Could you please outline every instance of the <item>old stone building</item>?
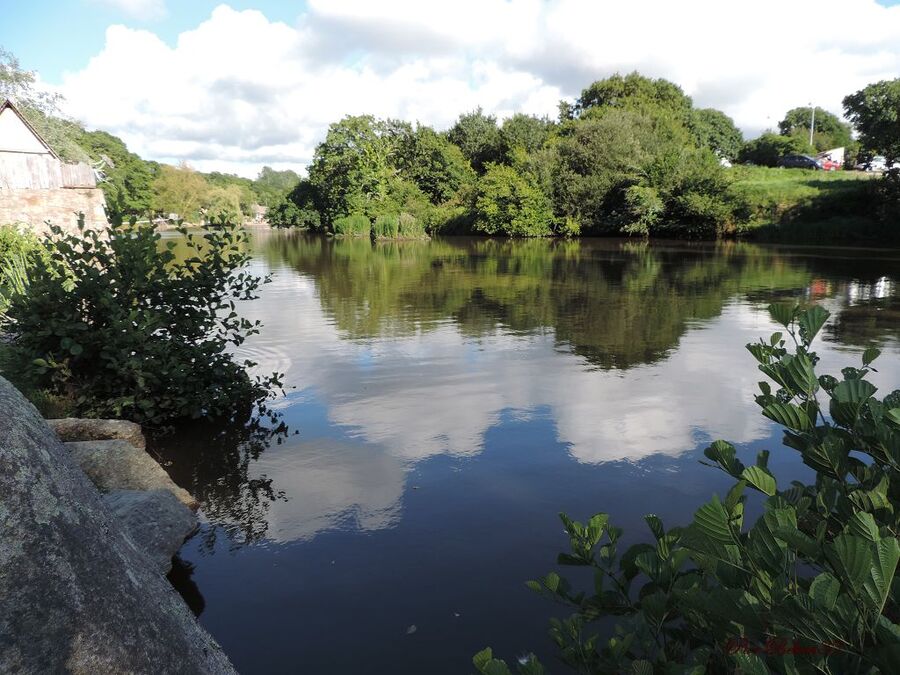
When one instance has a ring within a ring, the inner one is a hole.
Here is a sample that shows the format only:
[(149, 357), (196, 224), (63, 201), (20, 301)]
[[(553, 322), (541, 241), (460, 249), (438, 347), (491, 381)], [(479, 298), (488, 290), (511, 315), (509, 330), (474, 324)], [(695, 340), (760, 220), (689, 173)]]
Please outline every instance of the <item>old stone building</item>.
[(78, 213), (84, 213), (86, 225), (100, 226), (106, 222), (105, 203), (102, 191), (98, 188), (95, 173), (89, 165), (83, 163), (73, 164), (64, 162), (20, 113), (11, 101), (7, 100), (0, 105), (0, 224), (16, 224), (40, 233), (46, 233), (48, 221), (68, 229), (75, 228)]

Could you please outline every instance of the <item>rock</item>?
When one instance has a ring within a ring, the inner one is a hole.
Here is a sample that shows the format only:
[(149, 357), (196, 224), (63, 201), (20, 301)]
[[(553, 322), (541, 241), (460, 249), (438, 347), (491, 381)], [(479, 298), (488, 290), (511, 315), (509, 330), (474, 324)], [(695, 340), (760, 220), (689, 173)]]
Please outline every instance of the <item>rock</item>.
[(121, 420), (66, 418), (47, 420), (48, 425), (55, 431), (62, 441), (86, 441), (119, 439), (124, 440), (141, 449), (145, 449), (146, 443), (141, 427), (137, 423)]
[(102, 440), (63, 443), (75, 461), (100, 491), (106, 493), (115, 490), (150, 490), (165, 489), (171, 491), (179, 501), (195, 511), (199, 505), (197, 500), (185, 490), (174, 483), (162, 467), (149, 455), (143, 450), (136, 448), (126, 441), (120, 440)]
[(0, 376), (0, 586), (0, 673), (72, 673), (76, 675), (110, 675), (114, 673), (191, 673), (232, 674), (236, 672), (218, 645), (196, 621), (183, 601), (142, 551), (126, 536), (125, 531), (36, 409)]
[(172, 559), (186, 539), (197, 531), (199, 526), (197, 517), (193, 511), (179, 501), (169, 490), (160, 489), (151, 491), (117, 490), (103, 495), (103, 500), (124, 527), (126, 533), (135, 545), (149, 555), (159, 572), (164, 575), (171, 569)]

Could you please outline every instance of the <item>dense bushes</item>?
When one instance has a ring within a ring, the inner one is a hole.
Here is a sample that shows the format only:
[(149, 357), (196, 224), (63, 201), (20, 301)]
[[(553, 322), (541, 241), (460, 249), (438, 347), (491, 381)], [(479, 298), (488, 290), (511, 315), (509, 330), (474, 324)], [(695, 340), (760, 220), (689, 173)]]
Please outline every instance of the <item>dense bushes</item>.
[(226, 349), (241, 344), (248, 335), (258, 332), (259, 324), (238, 316), (234, 301), (252, 299), (263, 280), (247, 272), (246, 234), (229, 226), (201, 235), (182, 230), (188, 255), (175, 257), (173, 242), (161, 249), (160, 235), (152, 225), (120, 229), (111, 226), (99, 232), (80, 226), (77, 234), (66, 234), (56, 225), (44, 247), (47, 255), (30, 258), (29, 293), (14, 295), (9, 308), (16, 367), (15, 378), (54, 395), (70, 398), (76, 414), (127, 418), (156, 427), (180, 418), (229, 418), (247, 411), (252, 404), (261, 402), (280, 383), (277, 374), (254, 380), (245, 372), (251, 362), (238, 362)]
[[(817, 474), (813, 485), (796, 482), (780, 488), (768, 465), (769, 451), (760, 452), (754, 465), (743, 465), (732, 445), (717, 440), (704, 451), (710, 463), (738, 481), (723, 500), (716, 496), (697, 510), (691, 525), (667, 529), (656, 515), (645, 516), (653, 538), (618, 554), (621, 531), (602, 512), (583, 524), (562, 516), (571, 551), (559, 555), (559, 564), (583, 567), (593, 572), (593, 586), (580, 593), (554, 571), (528, 586), (575, 609), (569, 619), (552, 621), (551, 634), (564, 661), (580, 673), (894, 673), (900, 665), (900, 588), (894, 579), (900, 554), (897, 536), (900, 520), (896, 505), (900, 481), (900, 390), (879, 400), (866, 377), (879, 353), (875, 348), (865, 350), (860, 367), (844, 367), (839, 378), (814, 373), (818, 358), (810, 345), (829, 315), (824, 309), (773, 305), (769, 312), (787, 331), (747, 346), (768, 381), (760, 382), (756, 400), (765, 417), (785, 427), (784, 441)], [(480, 673), (509, 673), (507, 666), (486, 650), (474, 657)], [(619, 617), (614, 637), (601, 637), (590, 630), (590, 623), (609, 615)], [(763, 515), (745, 528), (745, 508), (762, 501)], [(543, 673), (541, 665), (532, 657), (520, 661), (522, 673)]]
[(551, 234), (551, 223), (553, 216), (549, 200), (537, 187), (511, 167), (497, 164), (493, 164), (488, 166), (485, 174), (478, 183), (475, 206), (475, 219), (474, 228), (476, 232), (492, 235), (501, 234), (512, 236), (546, 236)]

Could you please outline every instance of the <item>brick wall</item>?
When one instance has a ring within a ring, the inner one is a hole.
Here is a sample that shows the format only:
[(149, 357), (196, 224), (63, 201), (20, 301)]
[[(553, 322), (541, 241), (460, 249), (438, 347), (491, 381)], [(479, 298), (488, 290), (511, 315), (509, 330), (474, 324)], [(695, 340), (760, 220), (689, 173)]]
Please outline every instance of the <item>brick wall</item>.
[(104, 196), (100, 188), (61, 188), (59, 189), (0, 189), (0, 225), (24, 223), (37, 233), (44, 234), (48, 232), (46, 221), (57, 224), (70, 231), (77, 227), (77, 212), (84, 212), (86, 225), (97, 227), (105, 225), (106, 221)]

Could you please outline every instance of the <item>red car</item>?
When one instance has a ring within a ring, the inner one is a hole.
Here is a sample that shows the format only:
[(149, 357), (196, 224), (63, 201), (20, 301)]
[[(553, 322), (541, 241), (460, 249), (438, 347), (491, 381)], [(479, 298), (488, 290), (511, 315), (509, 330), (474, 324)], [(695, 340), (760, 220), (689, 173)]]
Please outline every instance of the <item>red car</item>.
[(828, 158), (818, 158), (822, 166), (822, 170), (831, 171), (839, 170), (843, 167), (841, 164), (832, 160)]

